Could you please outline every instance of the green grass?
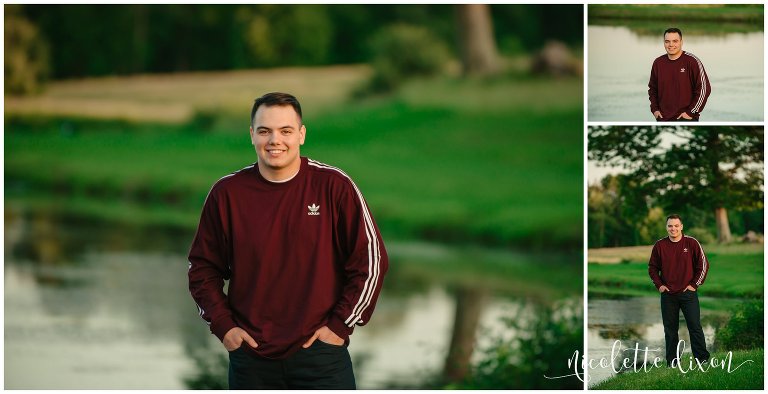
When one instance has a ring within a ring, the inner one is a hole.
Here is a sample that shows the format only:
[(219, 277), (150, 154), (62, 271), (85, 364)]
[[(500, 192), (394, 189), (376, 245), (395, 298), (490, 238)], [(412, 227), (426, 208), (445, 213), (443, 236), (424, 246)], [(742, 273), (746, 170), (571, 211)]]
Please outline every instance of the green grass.
[(485, 291), (519, 299), (520, 297), (539, 302), (549, 302), (571, 296), (582, 294), (583, 284), (581, 277), (580, 254), (523, 254), (502, 250), (468, 246), (453, 246), (438, 244), (425, 244), (420, 242), (388, 243), (387, 249), (391, 262), (389, 276), (396, 279), (388, 281), (387, 285), (390, 289), (397, 288), (406, 291), (424, 291), (430, 288), (429, 284), (436, 281), (456, 287), (481, 288)]
[(657, 5), (646, 4), (642, 5), (612, 4), (590, 4), (588, 8), (588, 16), (590, 25), (596, 19), (642, 19), (684, 21), (750, 22), (748, 23), (762, 24), (763, 18), (763, 6), (759, 4), (719, 5), (712, 4), (704, 5), (671, 4)]
[[(678, 369), (661, 368), (652, 369), (648, 372), (628, 373), (621, 374), (606, 380), (590, 388), (596, 390), (668, 390), (672, 389), (683, 390), (723, 390), (746, 389), (760, 390), (764, 388), (764, 349), (759, 349), (744, 351), (734, 351), (731, 366), (731, 373), (719, 368), (702, 372), (698, 370), (690, 371), (684, 374)], [(727, 352), (713, 353), (712, 357), (723, 361), (727, 356)], [(739, 366), (748, 359), (754, 361)]]
[(640, 5), (615, 5), (591, 4), (589, 8), (589, 25), (608, 26), (625, 26), (637, 35), (656, 38), (662, 46), (662, 32), (669, 27), (679, 27), (686, 38), (699, 35), (720, 35), (734, 33), (744, 33), (759, 32), (763, 30), (763, 5), (692, 5), (676, 4), (654, 5), (650, 4)]
[[(704, 249), (711, 264), (707, 278), (700, 290), (703, 296), (731, 298), (762, 298), (764, 293), (763, 276), (764, 269), (762, 245), (705, 245)], [(648, 275), (648, 265), (647, 261), (630, 260), (626, 263), (612, 264), (603, 264), (589, 263), (588, 268), (588, 288), (590, 297), (602, 297), (647, 296), (656, 295), (657, 291), (653, 285)]]
[[(578, 248), (582, 238), (582, 97), (580, 80), (526, 80), (466, 81), (441, 79), (418, 82), (392, 97), (337, 105), (334, 110), (305, 119), (309, 133), (301, 154), (345, 169), (363, 191), (385, 236), (397, 239), (419, 238), (463, 243), (470, 242), (534, 249), (555, 247)], [(248, 139), (247, 120), (216, 119), (209, 130), (199, 130), (194, 125), (81, 120), (38, 116), (26, 118), (5, 114), (5, 196), (7, 202), (54, 207), (96, 217), (194, 228), (207, 191), (218, 178), (257, 160)], [(488, 105), (483, 105), (483, 88), (489, 91)], [(550, 111), (540, 103), (552, 101)]]

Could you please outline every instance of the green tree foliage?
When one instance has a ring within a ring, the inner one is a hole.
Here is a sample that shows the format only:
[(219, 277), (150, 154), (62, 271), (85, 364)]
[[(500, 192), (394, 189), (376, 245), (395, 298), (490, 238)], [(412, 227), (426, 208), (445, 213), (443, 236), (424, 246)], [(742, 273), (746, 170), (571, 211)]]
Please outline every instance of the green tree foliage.
[(326, 64), (330, 58), (330, 48), (333, 31), (326, 5), (310, 5), (289, 7), (269, 4), (261, 4), (253, 6), (239, 6), (235, 16), (238, 26), (237, 30), (242, 32), (241, 37), (245, 55), (241, 62), (237, 62), (239, 66), (264, 67), (277, 66), (285, 64), (307, 65)]
[(763, 348), (764, 344), (764, 306), (762, 301), (752, 301), (740, 304), (735, 310), (726, 326), (717, 331), (715, 341), (716, 346), (723, 351)]
[(4, 90), (5, 94), (19, 95), (30, 94), (40, 91), (48, 75), (48, 47), (35, 25), (23, 16), (19, 5), (5, 5), (4, 10)]
[(374, 73), (370, 82), (369, 89), (376, 92), (381, 91), (390, 91), (406, 80), (413, 77), (437, 75), (442, 71), (450, 57), (449, 52), (445, 44), (425, 28), (421, 27), (402, 24), (397, 24), (383, 29), (373, 38), (371, 46), (374, 54), (372, 63)]
[(502, 53), (533, 52), (542, 48), (547, 41), (553, 39), (573, 46), (581, 45), (583, 39), (577, 36), (583, 32), (583, 8), (579, 4), (552, 6), (542, 4), (536, 5), (509, 5), (493, 4), (491, 10), (496, 40)]
[(597, 184), (588, 186), (588, 247), (593, 248), (645, 244), (652, 243), (665, 233), (663, 209), (656, 207), (649, 207), (644, 196), (634, 193), (632, 178), (622, 175), (607, 175)]
[[(589, 158), (605, 165), (619, 167), (629, 171), (622, 179), (622, 196), (635, 202), (627, 204), (636, 215), (627, 219), (637, 221), (640, 214), (653, 206), (659, 206), (667, 212), (713, 213), (717, 208), (741, 211), (763, 210), (763, 127), (716, 126), (678, 127), (634, 126), (592, 127), (589, 132)], [(686, 220), (686, 227), (691, 228), (708, 226)], [(666, 144), (662, 144), (662, 136), (668, 140)]]
[[(366, 62), (370, 60), (369, 41), (383, 28), (399, 23), (424, 27), (455, 52), (457, 36), (452, 5), (430, 4), (398, 5), (368, 5), (350, 4), (328, 5), (174, 5), (20, 5), (21, 14), (38, 29), (51, 48), (50, 67), (53, 79), (120, 74), (201, 70), (222, 70), (260, 67), (341, 64)], [(508, 45), (508, 53), (537, 50), (547, 39), (555, 39), (579, 46), (582, 40), (582, 5), (491, 5), (496, 42)]]
[(573, 357), (574, 352), (583, 353), (583, 320), (580, 312), (575, 314), (564, 313), (545, 308), (537, 311), (531, 319), (522, 319), (517, 316), (503, 319), (504, 323), (509, 330), (518, 333), (514, 338), (495, 338), (493, 344), (483, 351), (479, 361), (473, 368), (471, 375), (466, 381), (446, 387), (452, 389), (573, 389), (582, 390), (583, 384), (575, 375), (560, 379), (555, 377), (570, 375), (574, 373), (573, 367), (568, 368), (568, 360)]

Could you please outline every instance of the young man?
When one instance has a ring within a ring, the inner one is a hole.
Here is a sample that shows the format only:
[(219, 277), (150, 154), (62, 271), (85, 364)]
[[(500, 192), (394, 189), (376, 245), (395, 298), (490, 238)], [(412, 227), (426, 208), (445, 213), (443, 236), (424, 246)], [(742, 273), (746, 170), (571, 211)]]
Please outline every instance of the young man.
[[(388, 261), (382, 238), (360, 190), (346, 174), (337, 168), (300, 156), (300, 147), (305, 141), (306, 132), (299, 103), (295, 97), (284, 93), (269, 93), (255, 100), (251, 113), (250, 137), (258, 158), (257, 163), (222, 178), (214, 184), (205, 201), (198, 229), (189, 254), (189, 288), (201, 315), (230, 354), (229, 384), (231, 389), (270, 388), (309, 389), (354, 389), (355, 382), (347, 346), (354, 327), (369, 322), (381, 288)], [(230, 280), (227, 294), (223, 292), (224, 280)]]
[(657, 241), (652, 249), (648, 271), (653, 283), (661, 294), (661, 309), (665, 335), (666, 349), (666, 359), (669, 366), (673, 366), (673, 360), (677, 358), (679, 313), (682, 309), (688, 329), (691, 341), (691, 349), (695, 358), (702, 362), (708, 361), (710, 355), (706, 348), (705, 340), (700, 320), (700, 310), (697, 290), (705, 281), (709, 268), (709, 263), (699, 242), (694, 238), (683, 234), (683, 225), (679, 215), (673, 214), (667, 217), (666, 223), (668, 236)]
[(648, 92), (651, 112), (657, 121), (698, 121), (700, 115), (711, 92), (711, 87), (702, 62), (691, 53), (682, 50), (683, 39), (681, 29), (669, 28), (664, 32), (664, 46), (667, 53), (655, 59), (652, 66)]

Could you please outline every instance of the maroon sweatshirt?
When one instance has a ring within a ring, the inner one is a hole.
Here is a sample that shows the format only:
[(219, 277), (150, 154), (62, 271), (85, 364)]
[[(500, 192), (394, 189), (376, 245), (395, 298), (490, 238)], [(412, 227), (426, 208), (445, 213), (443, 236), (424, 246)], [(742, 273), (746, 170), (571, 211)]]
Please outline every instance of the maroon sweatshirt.
[(673, 242), (667, 237), (658, 240), (653, 247), (649, 262), (648, 273), (657, 289), (664, 285), (669, 289), (670, 293), (680, 293), (689, 285), (697, 288), (704, 283), (709, 269), (709, 263), (699, 242), (693, 237), (683, 235), (679, 242)]
[(670, 60), (666, 54), (656, 58), (653, 63), (648, 88), (651, 112), (660, 111), (662, 115), (661, 121), (676, 121), (678, 116), (684, 112), (698, 120), (701, 113), (711, 92), (711, 87), (702, 62), (693, 54), (683, 51), (682, 55), (674, 60)]
[[(201, 316), (220, 340), (235, 325), (247, 331), (259, 345), (256, 349), (246, 348), (266, 358), (285, 358), (292, 354), (324, 324), (347, 342), (355, 325), (364, 325), (370, 320), (389, 262), (379, 231), (360, 191), (348, 176), (339, 169), (302, 157), (300, 170), (294, 178), (282, 183), (271, 182), (262, 177), (256, 164), (224, 177), (214, 184), (205, 202), (198, 229), (189, 254), (189, 287)], [(229, 281), (227, 294), (223, 289), (225, 279)]]

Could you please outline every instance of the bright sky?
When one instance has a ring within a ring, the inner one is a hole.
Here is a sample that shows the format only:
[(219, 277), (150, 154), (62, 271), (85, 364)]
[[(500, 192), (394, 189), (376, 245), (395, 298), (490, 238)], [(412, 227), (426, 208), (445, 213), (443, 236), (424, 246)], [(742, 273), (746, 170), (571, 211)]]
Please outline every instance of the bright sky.
[[(626, 173), (627, 171), (619, 167), (606, 167), (598, 166), (596, 161), (587, 160), (587, 169), (588, 173), (587, 176), (588, 184), (591, 185), (596, 183), (608, 174), (613, 174)], [(660, 147), (665, 149), (670, 147), (673, 143), (678, 144), (686, 140), (669, 133), (661, 133), (661, 142)]]

